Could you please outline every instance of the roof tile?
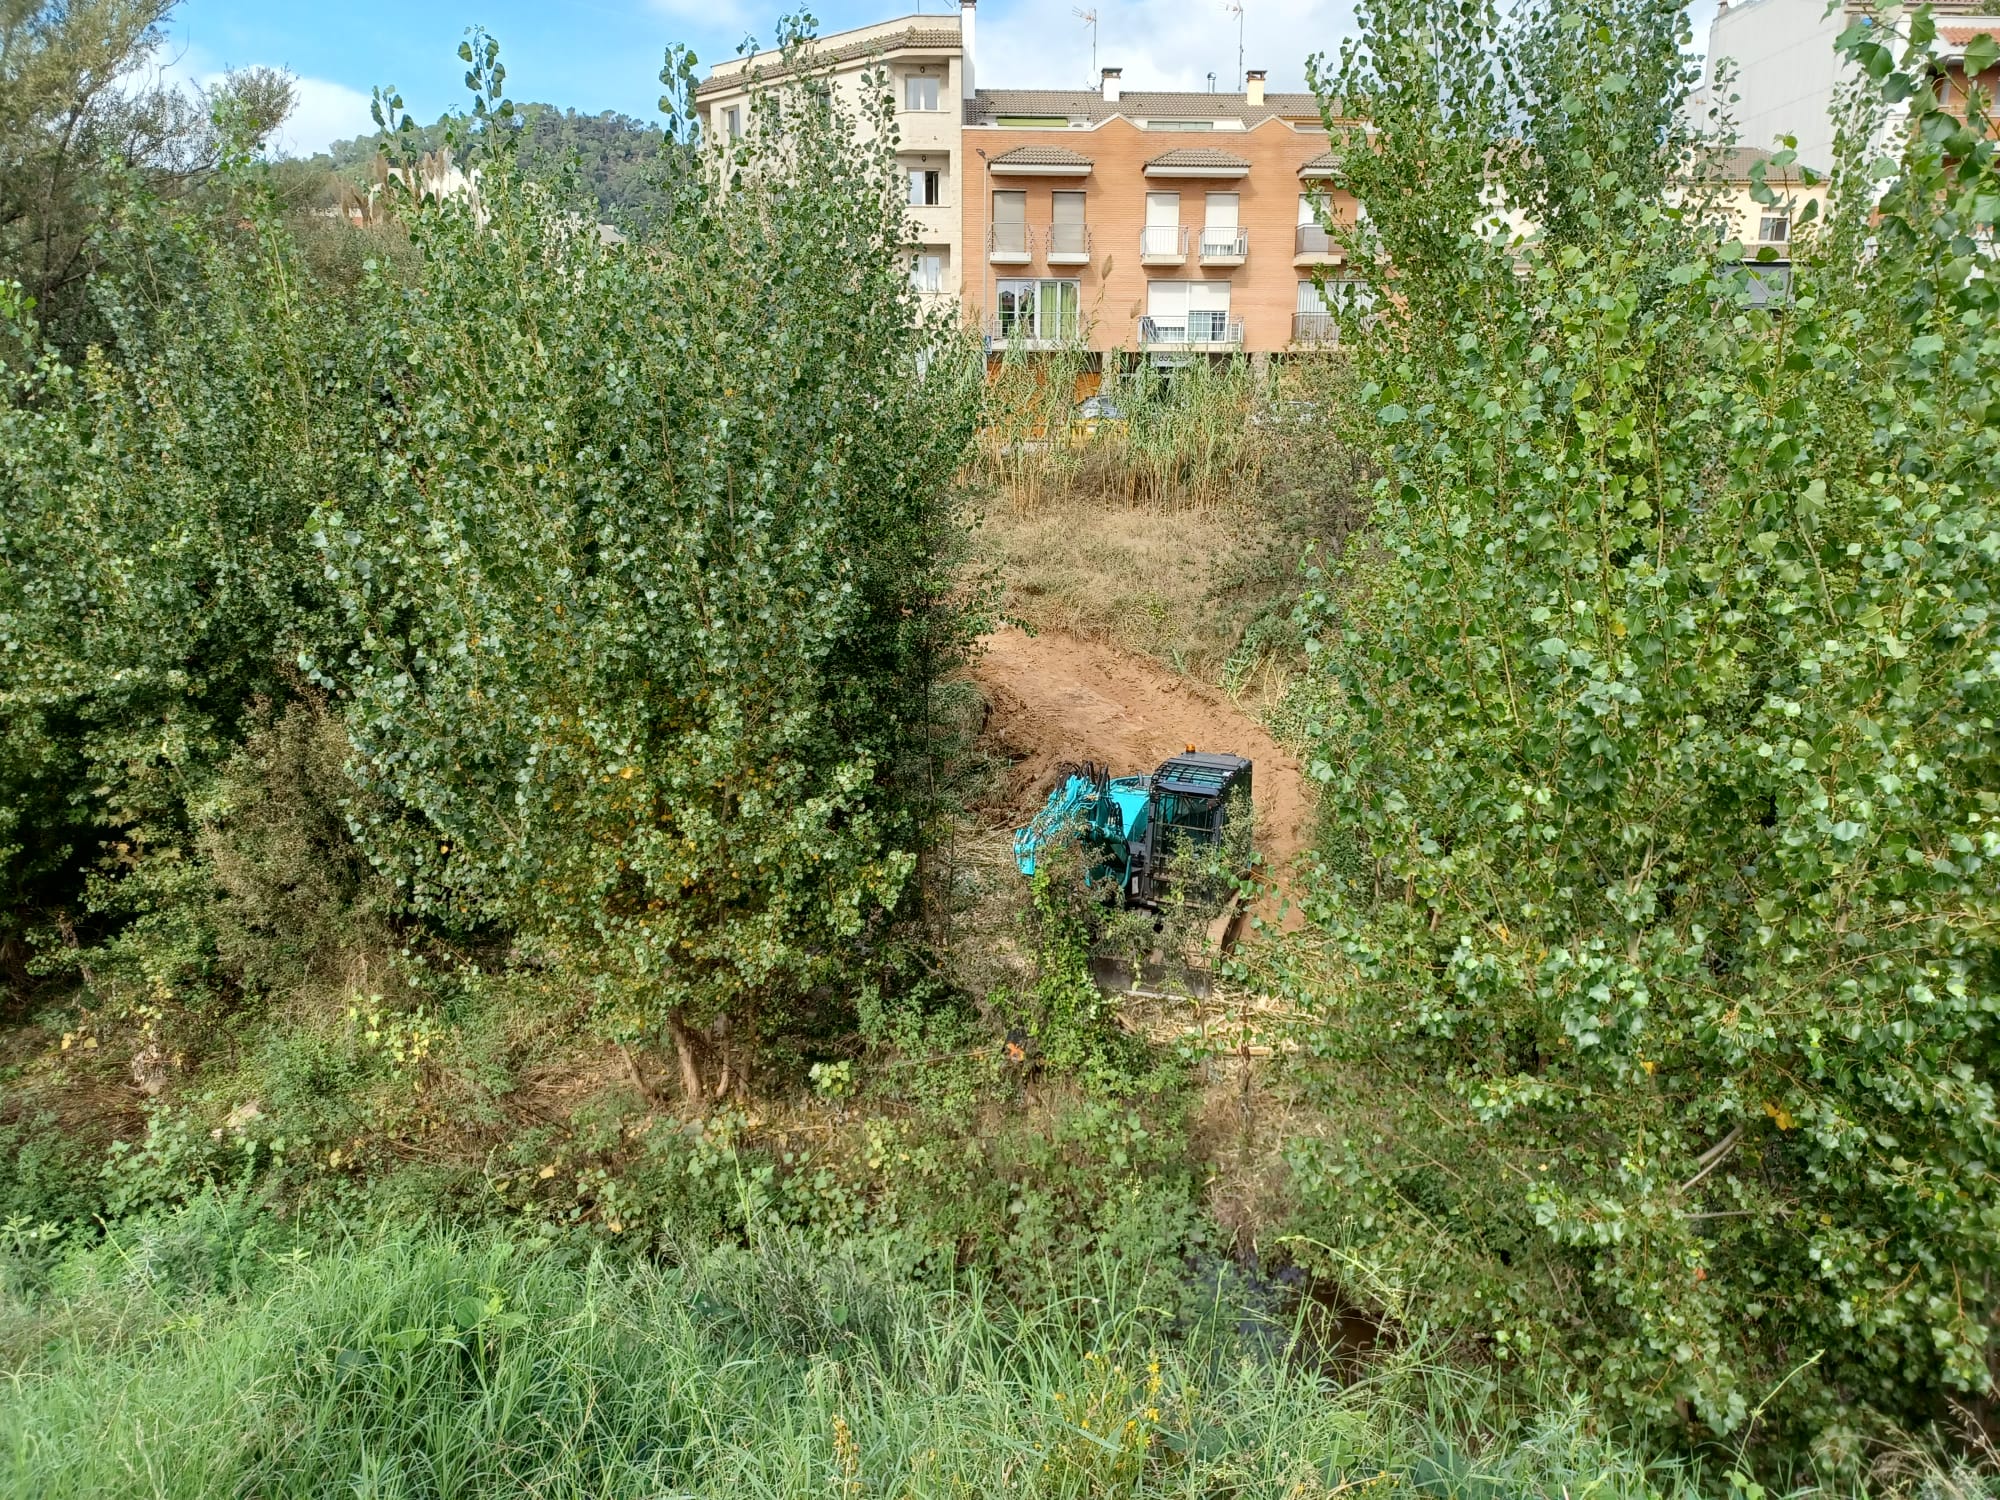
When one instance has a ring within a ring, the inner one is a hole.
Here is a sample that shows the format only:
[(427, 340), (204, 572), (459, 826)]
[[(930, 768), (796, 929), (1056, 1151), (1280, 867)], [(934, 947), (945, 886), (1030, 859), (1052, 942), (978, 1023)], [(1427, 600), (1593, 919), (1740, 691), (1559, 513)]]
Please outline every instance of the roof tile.
[(1187, 169), (1213, 168), (1230, 170), (1247, 169), (1249, 164), (1246, 160), (1221, 150), (1210, 148), (1185, 148), (1169, 151), (1144, 163), (1147, 170), (1158, 168)]
[(990, 165), (997, 168), (1005, 165), (1059, 167), (1090, 167), (1093, 159), (1080, 153), (1055, 146), (1030, 145), (1019, 147), (993, 158)]

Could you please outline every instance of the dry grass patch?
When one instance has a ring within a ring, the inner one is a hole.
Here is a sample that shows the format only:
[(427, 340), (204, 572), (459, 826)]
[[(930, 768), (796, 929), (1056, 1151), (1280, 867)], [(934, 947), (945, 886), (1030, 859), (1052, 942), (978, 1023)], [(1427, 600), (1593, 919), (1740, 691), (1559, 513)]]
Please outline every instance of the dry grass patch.
[(1057, 499), (1026, 512), (997, 497), (986, 508), (980, 534), (984, 560), (1002, 571), (1006, 612), (1039, 632), (1056, 632), (1109, 643), (1165, 661), (1176, 670), (1214, 681), (1234, 645), (1239, 626), (1232, 613), (1216, 607), (1211, 597), (1218, 562), (1237, 549), (1244, 518), (1232, 509), (1176, 510)]

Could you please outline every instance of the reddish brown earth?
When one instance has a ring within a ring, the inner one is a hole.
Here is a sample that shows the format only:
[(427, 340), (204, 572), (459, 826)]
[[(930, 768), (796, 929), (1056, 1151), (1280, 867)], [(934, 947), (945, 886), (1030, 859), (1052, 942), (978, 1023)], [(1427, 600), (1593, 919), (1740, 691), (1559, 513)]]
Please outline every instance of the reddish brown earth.
[(1047, 798), (1060, 763), (1092, 760), (1107, 766), (1114, 776), (1151, 772), (1164, 758), (1188, 748), (1242, 755), (1252, 760), (1258, 848), (1281, 875), (1311, 838), (1311, 803), (1300, 762), (1220, 692), (1111, 645), (1055, 634), (1032, 637), (1009, 627), (989, 636), (973, 673), (990, 702), (986, 735), (1013, 763), (1004, 791), (1005, 812), (1023, 822)]

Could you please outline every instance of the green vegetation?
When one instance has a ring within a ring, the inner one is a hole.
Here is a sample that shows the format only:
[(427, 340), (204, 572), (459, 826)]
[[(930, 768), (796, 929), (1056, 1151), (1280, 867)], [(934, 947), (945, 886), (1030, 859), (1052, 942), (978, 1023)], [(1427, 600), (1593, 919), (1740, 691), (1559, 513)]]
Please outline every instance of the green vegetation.
[(1489, 1382), (1450, 1374), (1411, 1349), (1351, 1382), (1269, 1355), (1308, 1341), (1308, 1329), (1216, 1296), (1178, 1328), (1112, 1263), (1079, 1267), (1067, 1295), (1037, 1314), (977, 1294), (921, 1291), (891, 1261), (862, 1252), (817, 1257), (782, 1239), (743, 1249), (692, 1248), (655, 1266), (498, 1237), (431, 1231), (295, 1247), (264, 1259), (240, 1256), (242, 1228), (218, 1205), (72, 1255), (49, 1278), (62, 1289), (8, 1313), (38, 1319), (37, 1336), (101, 1350), (63, 1360), (0, 1412), (0, 1488), (35, 1496), (406, 1495), (650, 1497), (660, 1495), (1132, 1496), (1227, 1492), (1275, 1497), (1348, 1491), (1653, 1495), (1659, 1482), (1590, 1435), (1573, 1410), (1526, 1429), (1494, 1426)]
[[(667, 206), (656, 168), (662, 144), (662, 129), (615, 111), (587, 114), (530, 101), (516, 106), (520, 135), (515, 159), (523, 177), (554, 185), (568, 175), (581, 195), (594, 202), (602, 217), (621, 225), (652, 224)], [(383, 150), (379, 137), (372, 135), (333, 143), (314, 161), (365, 192)], [(423, 152), (447, 150), (455, 118), (449, 114), (411, 133), (410, 143)]]
[[(0, 1491), (31, 1495), (1543, 1495), (1994, 1494), (1995, 1177), (1993, 596), (2000, 427), (1999, 161), (1984, 102), (1944, 115), (1890, 26), (1851, 29), (1852, 121), (1823, 215), (1802, 214), (1786, 294), (1717, 229), (1707, 150), (1679, 133), (1681, 17), (1659, 0), (1491, 9), (1367, 0), (1359, 40), (1321, 79), (1372, 132), (1336, 143), (1366, 216), (1346, 259), (1378, 283), (1368, 325), (1268, 378), (1242, 361), (1137, 372), (1080, 426), (1081, 351), (987, 362), (910, 288), (890, 96), (828, 90), (791, 22), (792, 77), (760, 92), (730, 163), (699, 141), (690, 54), (669, 50), (660, 131), (512, 106), (495, 42), (467, 40), (471, 112), (419, 130), (385, 88), (381, 137), (327, 168), (262, 160), (285, 82), (250, 76), (193, 107), (96, 86), (154, 45), (161, 10), (96, 1), (0, 12), (0, 1215)], [(1208, 1011), (1099, 991), (1093, 952), (1164, 970), (1214, 910), (1106, 913), (1059, 852), (1031, 886), (1015, 880), (968, 664), (996, 606), (1255, 692), (1326, 791), (1317, 858), (1289, 879), (1304, 919), (1229, 958)], [(441, 147), (473, 175), (440, 197), (411, 168)], [(71, 127), (95, 141), (86, 165), (44, 149)], [(1512, 237), (1493, 187), (1539, 229)]]
[[(1789, 298), (1764, 306), (1741, 245), (1712, 229), (1696, 144), (1663, 127), (1687, 82), (1672, 7), (1595, 5), (1519, 19), (1381, 0), (1328, 83), (1373, 124), (1346, 160), (1372, 229), (1352, 250), (1405, 305), (1362, 347), (1367, 399), (1352, 428), (1384, 465), (1371, 536), (1308, 601), (1319, 775), (1342, 810), (1310, 908), (1322, 936), (1285, 966), (1328, 1117), (1295, 1146), (1296, 1182), (1317, 1237), (1423, 1293), (1499, 1361), (1586, 1371), (1599, 1397), (1656, 1430), (1763, 1439), (1839, 1472), (1890, 1424), (1920, 1427), (1993, 1390), (2000, 987), (1993, 942), (1995, 492), (2000, 492), (2000, 293), (1988, 275), (2000, 168), (1982, 100), (1962, 124), (1920, 83), (1929, 19), (1912, 17), (1908, 42), (1858, 23), (1841, 42), (1861, 76), (1827, 218), (1801, 212)], [(1488, 167), (1547, 230), (1523, 247), (1477, 226)], [(1359, 1131), (1338, 1105), (1359, 1090), (1380, 1122)], [(1910, 101), (1909, 131), (1880, 132), (1885, 102)], [(1885, 137), (1902, 160), (1873, 164), (1862, 145)]]

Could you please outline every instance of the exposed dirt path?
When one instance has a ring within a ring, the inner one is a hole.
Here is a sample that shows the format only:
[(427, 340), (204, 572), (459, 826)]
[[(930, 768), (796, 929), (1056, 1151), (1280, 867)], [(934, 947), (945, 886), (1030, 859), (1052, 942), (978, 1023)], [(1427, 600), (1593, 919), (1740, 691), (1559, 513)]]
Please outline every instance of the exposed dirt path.
[(1059, 763), (1092, 760), (1106, 765), (1114, 776), (1149, 772), (1167, 757), (1188, 747), (1244, 755), (1252, 760), (1258, 847), (1281, 876), (1311, 836), (1311, 805), (1301, 765), (1256, 722), (1216, 691), (1111, 645), (1054, 634), (1033, 637), (1009, 627), (989, 636), (973, 670), (990, 703), (987, 734), (1014, 762), (1004, 793), (1008, 815), (1024, 822), (1053, 789)]

